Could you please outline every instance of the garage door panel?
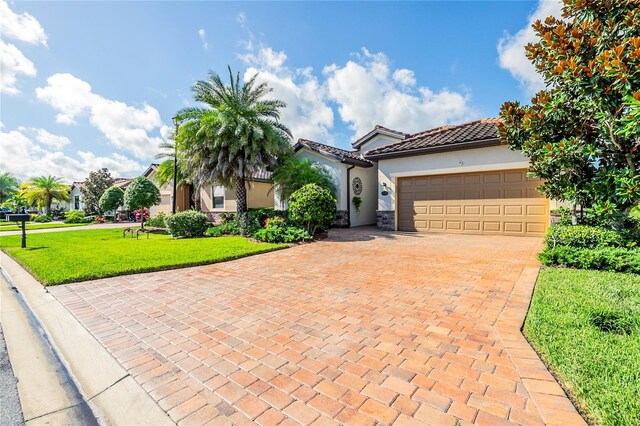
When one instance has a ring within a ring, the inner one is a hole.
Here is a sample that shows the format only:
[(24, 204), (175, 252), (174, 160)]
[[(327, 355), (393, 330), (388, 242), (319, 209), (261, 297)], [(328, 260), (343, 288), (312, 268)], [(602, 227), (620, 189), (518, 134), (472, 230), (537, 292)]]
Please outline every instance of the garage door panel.
[(398, 224), (400, 230), (419, 231), (461, 232), (518, 235), (544, 235), (548, 225), (548, 201), (536, 189), (541, 181), (529, 177), (526, 170), (509, 170), (507, 171), (401, 178), (398, 185)]

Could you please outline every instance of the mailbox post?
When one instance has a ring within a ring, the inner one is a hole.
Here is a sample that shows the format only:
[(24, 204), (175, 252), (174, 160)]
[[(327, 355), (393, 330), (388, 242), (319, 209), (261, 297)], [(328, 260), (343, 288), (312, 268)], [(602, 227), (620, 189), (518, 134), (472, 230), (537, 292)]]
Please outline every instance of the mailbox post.
[(26, 223), (30, 218), (30, 214), (6, 214), (6, 221), (11, 222), (21, 222), (22, 237), (21, 240), (21, 248), (26, 248)]

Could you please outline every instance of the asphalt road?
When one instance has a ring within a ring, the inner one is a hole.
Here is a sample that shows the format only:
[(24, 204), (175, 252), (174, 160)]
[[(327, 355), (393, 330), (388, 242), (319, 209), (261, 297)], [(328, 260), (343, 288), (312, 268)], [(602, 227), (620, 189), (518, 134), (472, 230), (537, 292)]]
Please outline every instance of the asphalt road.
[(0, 424), (5, 425), (23, 425), (24, 423), (21, 407), (17, 390), (17, 382), (12, 369), (7, 350), (1, 325), (0, 326), (0, 416)]

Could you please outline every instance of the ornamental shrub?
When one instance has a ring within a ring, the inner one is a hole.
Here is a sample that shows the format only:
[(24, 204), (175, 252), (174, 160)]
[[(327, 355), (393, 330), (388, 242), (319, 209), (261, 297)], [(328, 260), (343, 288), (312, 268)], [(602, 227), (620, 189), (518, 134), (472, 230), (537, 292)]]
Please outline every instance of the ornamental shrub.
[(190, 238), (203, 236), (209, 227), (209, 224), (207, 218), (204, 214), (193, 210), (180, 212), (169, 216), (165, 219), (165, 224), (168, 231), (173, 237), (181, 237)]
[(241, 229), (238, 223), (234, 221), (230, 221), (221, 225), (213, 227), (208, 228), (206, 232), (206, 236), (217, 237), (227, 235), (241, 235)]
[(304, 229), (312, 236), (327, 229), (335, 218), (337, 201), (330, 192), (314, 184), (308, 184), (293, 193), (289, 199), (288, 208), (288, 217), (291, 223)]
[(623, 238), (618, 232), (608, 229), (583, 225), (570, 226), (556, 225), (549, 228), (545, 240), (546, 245), (551, 248), (559, 246), (567, 246), (581, 248), (612, 247), (618, 247), (624, 244)]
[(46, 214), (44, 214), (37, 216), (34, 220), (33, 218), (33, 222), (41, 223), (50, 222), (53, 220), (52, 217)]
[(99, 209), (103, 212), (111, 211), (115, 211), (118, 207), (124, 204), (124, 190), (116, 186), (112, 186), (107, 188), (100, 198), (98, 203)]
[(564, 246), (558, 246), (554, 248), (547, 247), (538, 255), (541, 263), (547, 266), (556, 266), (569, 267), (581, 269), (591, 269), (612, 271), (619, 272), (640, 273), (640, 249), (632, 249), (613, 247), (583, 248)]
[(305, 230), (296, 227), (284, 226), (277, 227), (275, 226), (270, 226), (256, 231), (253, 236), (257, 240), (270, 243), (292, 243), (302, 241), (308, 241), (312, 239), (311, 235)]
[(257, 221), (261, 228), (266, 226), (266, 221), (275, 217), (281, 217), (286, 219), (286, 212), (281, 210), (275, 210), (272, 208), (257, 208), (255, 209), (249, 209), (248, 213), (250, 221)]
[(165, 221), (167, 217), (168, 216), (161, 212), (156, 217), (148, 219), (146, 222), (148, 226), (160, 228), (165, 228)]
[(64, 215), (65, 219), (64, 222), (67, 223), (83, 223), (85, 216), (84, 212), (79, 210), (69, 210), (71, 211), (67, 211)]

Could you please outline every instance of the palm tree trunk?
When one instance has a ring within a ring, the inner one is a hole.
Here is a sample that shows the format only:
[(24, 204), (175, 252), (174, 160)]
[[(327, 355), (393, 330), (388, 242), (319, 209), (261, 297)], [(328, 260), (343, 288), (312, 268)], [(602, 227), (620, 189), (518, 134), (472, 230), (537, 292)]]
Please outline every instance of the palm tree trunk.
[(244, 177), (236, 177), (236, 192), (237, 214), (239, 215), (246, 214), (248, 209), (247, 208), (247, 202), (246, 183)]

